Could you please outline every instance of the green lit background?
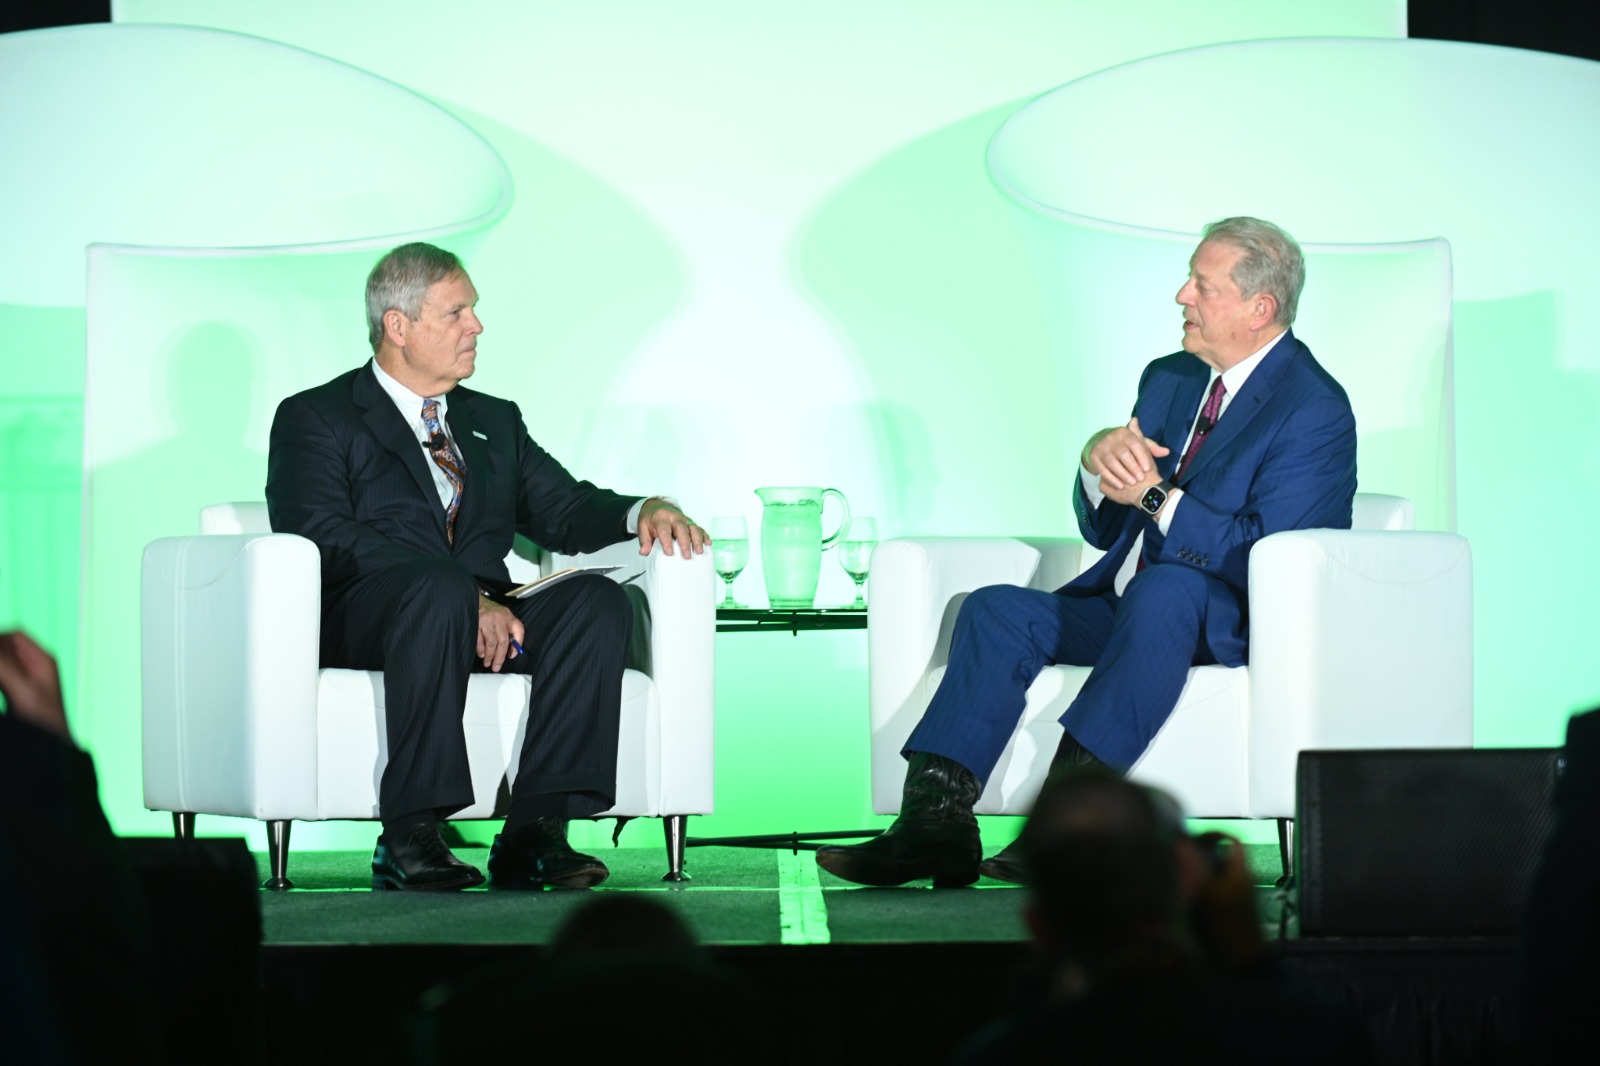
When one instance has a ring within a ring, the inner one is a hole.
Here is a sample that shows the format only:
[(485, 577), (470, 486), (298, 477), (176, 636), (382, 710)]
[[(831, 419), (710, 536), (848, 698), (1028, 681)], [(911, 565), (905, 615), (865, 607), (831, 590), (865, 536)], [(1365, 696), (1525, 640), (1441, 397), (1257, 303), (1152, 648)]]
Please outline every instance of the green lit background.
[[(1091, 429), (1121, 417), (1143, 362), (1178, 346), (1174, 295), (1199, 225), (1227, 213), (1280, 220), (1306, 242), (1312, 270), (1298, 331), (1356, 398), (1364, 489), (1413, 496), (1425, 525), (1464, 532), (1476, 555), (1477, 739), (1481, 746), (1556, 744), (1568, 714), (1600, 700), (1586, 607), (1600, 600), (1600, 577), (1580, 546), (1600, 509), (1580, 487), (1597, 460), (1598, 351), (1578, 340), (1576, 308), (1597, 289), (1598, 65), (1549, 55), (1406, 41), (1403, 0), (1143, 0), (751, 4), (746, 2), (206, 3), (196, 0), (122, 0), (112, 26), (0, 36), (0, 228), (8, 254), (0, 258), (0, 625), (26, 624), (62, 657), (78, 735), (98, 760), (104, 802), (119, 832), (166, 833), (168, 818), (142, 810), (139, 779), (138, 558), (150, 538), (194, 531), (202, 503), (261, 497), (269, 421), (276, 402), (366, 358), (361, 279), (381, 250), (416, 235), (462, 252), (484, 299), (479, 387), (517, 400), (535, 437), (579, 474), (622, 490), (674, 493), (697, 518), (743, 513), (758, 530), (757, 485), (834, 484), (888, 536), (1070, 531), (1069, 488), (1077, 446)], [(740, 833), (877, 825), (869, 810), (864, 633), (717, 637), (717, 810), (692, 832)], [(299, 825), (296, 848), (369, 846), (369, 826)], [(829, 556), (817, 602), (846, 603), (851, 583)], [(758, 558), (737, 584), (745, 601), (763, 601)], [(200, 828), (262, 839), (260, 828), (211, 817)], [(625, 843), (656, 844), (655, 824), (629, 826)]]

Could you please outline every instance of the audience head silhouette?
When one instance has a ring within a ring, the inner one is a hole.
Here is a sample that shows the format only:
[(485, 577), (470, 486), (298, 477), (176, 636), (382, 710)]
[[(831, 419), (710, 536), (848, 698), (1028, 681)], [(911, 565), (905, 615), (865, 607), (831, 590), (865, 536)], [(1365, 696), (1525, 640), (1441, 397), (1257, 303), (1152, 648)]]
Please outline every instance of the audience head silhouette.
[(1032, 876), (1032, 896), (1027, 913), (1032, 934), (1050, 953), (1090, 962), (1116, 952), (1154, 932), (1174, 928), (1182, 919), (1185, 879), (1180, 877), (1180, 845), (1185, 835), (1179, 809), (1171, 798), (1103, 770), (1053, 773), (1043, 787), (1021, 836), (1023, 858)]

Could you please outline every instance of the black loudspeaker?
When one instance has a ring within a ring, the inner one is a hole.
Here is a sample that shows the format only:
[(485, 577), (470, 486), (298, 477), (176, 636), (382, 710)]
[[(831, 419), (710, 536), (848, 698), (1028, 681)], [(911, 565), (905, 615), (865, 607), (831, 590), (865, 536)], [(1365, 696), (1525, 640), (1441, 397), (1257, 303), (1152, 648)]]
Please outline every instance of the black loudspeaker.
[(1528, 888), (1553, 821), (1551, 798), (1562, 749), (1512, 749), (1343, 750), (1302, 752), (1298, 761), (1296, 812), (1298, 909), (1301, 936), (1515, 935), (1523, 929)]

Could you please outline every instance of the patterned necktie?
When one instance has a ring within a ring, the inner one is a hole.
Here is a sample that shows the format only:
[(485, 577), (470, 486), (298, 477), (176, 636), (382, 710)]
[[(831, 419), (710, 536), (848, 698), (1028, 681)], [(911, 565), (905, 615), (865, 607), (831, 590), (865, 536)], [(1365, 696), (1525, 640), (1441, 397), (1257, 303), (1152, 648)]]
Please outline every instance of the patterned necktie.
[(1219, 376), (1212, 387), (1188, 445), (1177, 470), (1172, 479), (1175, 482), (1181, 480), (1215, 425), (1220, 415), (1220, 411), (1226, 391), (1223, 379)]
[(449, 440), (442, 431), (438, 416), (438, 401), (432, 398), (425, 400), (422, 411), (423, 422), (431, 437), (427, 447), (434, 461), (444, 473), (452, 488), (452, 496), (447, 508), (446, 523), (448, 540), (452, 543), (454, 525), (461, 501), (464, 479), (459, 459)]
[[(1226, 390), (1223, 379), (1219, 376), (1212, 386), (1192, 436), (1176, 471), (1170, 480), (1176, 482), (1182, 478), (1217, 422)], [(1147, 530), (1134, 571), (1141, 572), (1151, 564), (1152, 553), (1151, 536)]]

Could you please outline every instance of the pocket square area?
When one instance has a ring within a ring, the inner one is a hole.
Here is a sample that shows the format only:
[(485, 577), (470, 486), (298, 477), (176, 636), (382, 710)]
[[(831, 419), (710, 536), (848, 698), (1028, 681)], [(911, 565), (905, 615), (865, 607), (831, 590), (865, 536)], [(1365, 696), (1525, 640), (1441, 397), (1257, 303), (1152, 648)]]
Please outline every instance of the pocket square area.
[(487, 435), (474, 429), (472, 435), (484, 441), (489, 441)]

